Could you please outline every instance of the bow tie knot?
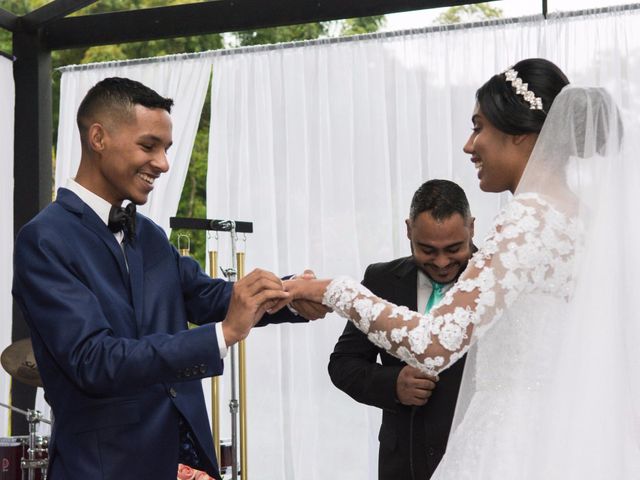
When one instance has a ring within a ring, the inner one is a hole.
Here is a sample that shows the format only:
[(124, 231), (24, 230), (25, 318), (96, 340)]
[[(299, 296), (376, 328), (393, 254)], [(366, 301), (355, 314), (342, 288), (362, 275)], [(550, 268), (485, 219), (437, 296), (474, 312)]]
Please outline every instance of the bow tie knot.
[(135, 237), (136, 207), (134, 203), (130, 203), (124, 208), (117, 206), (112, 206), (109, 215), (108, 227), (112, 233), (123, 231), (128, 242), (134, 241)]

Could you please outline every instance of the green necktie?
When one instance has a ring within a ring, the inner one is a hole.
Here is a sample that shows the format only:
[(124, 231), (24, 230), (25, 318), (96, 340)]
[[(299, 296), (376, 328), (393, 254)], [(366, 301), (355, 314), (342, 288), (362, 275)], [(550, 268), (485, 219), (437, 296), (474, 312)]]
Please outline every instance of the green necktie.
[(432, 287), (432, 291), (427, 303), (425, 310), (425, 314), (430, 312), (433, 306), (441, 300), (443, 296), (443, 289), (445, 284), (441, 284), (430, 279)]

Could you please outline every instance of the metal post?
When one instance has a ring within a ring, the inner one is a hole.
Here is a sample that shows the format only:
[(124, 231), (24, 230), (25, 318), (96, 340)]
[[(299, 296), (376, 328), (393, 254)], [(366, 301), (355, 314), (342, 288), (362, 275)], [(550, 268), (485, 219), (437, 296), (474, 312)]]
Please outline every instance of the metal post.
[[(52, 79), (51, 52), (46, 48), (41, 40), (38, 32), (26, 32), (20, 31), (13, 34), (13, 52), (16, 59), (14, 63), (15, 97), (14, 160), (14, 234), (52, 200)], [(36, 388), (13, 381), (11, 392), (12, 404), (31, 406), (35, 405)], [(14, 302), (13, 309), (12, 342), (29, 337), (30, 333), (19, 307)], [(11, 435), (25, 435), (28, 431), (27, 422), (23, 417), (13, 415), (11, 422)]]
[[(231, 423), (232, 447), (231, 451), (232, 465), (232, 480), (238, 480), (238, 414), (239, 406), (237, 390), (237, 357), (237, 350), (234, 345), (230, 347), (231, 379), (231, 398), (229, 403), (229, 407), (231, 415)], [(227, 279), (234, 283), (237, 279), (236, 244), (237, 239), (235, 222), (230, 221), (231, 248), (232, 267), (226, 271)]]
[[(242, 479), (247, 480), (248, 476), (247, 445), (247, 386), (246, 363), (246, 347), (245, 340), (241, 340), (238, 345), (239, 349), (239, 386), (240, 408), (240, 470)], [(243, 278), (245, 273), (245, 252), (237, 252), (238, 279)]]
[[(221, 469), (222, 468), (220, 427), (220, 381), (218, 376), (214, 376), (211, 380), (212, 421), (212, 428), (215, 454)], [(211, 278), (216, 278), (218, 267), (218, 250), (209, 250), (209, 274)]]

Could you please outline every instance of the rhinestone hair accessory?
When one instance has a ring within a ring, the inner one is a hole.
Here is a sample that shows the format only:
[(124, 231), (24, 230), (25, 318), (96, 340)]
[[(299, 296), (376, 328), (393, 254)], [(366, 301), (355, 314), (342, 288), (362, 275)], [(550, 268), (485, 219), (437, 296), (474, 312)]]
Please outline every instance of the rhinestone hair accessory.
[(504, 72), (507, 82), (510, 82), (517, 94), (522, 96), (527, 103), (529, 103), (531, 110), (543, 110), (542, 98), (535, 96), (534, 92), (528, 89), (528, 84), (523, 82), (521, 78), (518, 76), (518, 72), (511, 68)]

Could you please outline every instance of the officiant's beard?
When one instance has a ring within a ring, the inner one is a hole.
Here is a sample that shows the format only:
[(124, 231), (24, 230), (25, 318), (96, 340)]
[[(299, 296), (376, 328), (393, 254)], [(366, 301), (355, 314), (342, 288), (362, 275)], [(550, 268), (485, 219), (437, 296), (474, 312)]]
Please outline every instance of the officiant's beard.
[(443, 284), (447, 284), (455, 282), (463, 271), (465, 270), (468, 264), (468, 260), (461, 263), (456, 261), (452, 263), (444, 269), (438, 269), (434, 266), (428, 265), (418, 265), (418, 268), (431, 280)]

